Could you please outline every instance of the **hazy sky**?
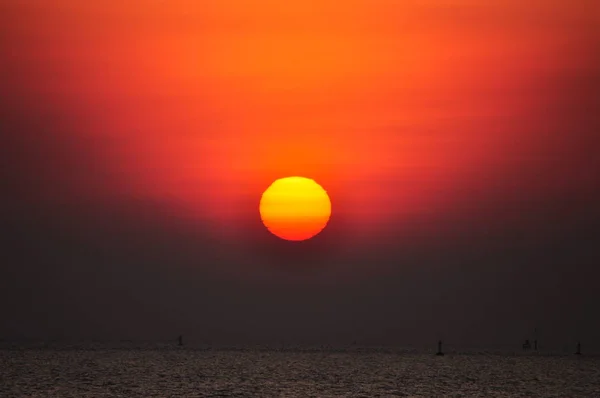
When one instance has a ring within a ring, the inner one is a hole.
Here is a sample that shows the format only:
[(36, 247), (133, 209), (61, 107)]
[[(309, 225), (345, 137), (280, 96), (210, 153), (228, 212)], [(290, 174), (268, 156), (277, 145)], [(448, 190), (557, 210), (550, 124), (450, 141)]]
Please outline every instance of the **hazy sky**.
[[(182, 333), (197, 342), (359, 341), (405, 345), (425, 344), (440, 337), (455, 344), (518, 344), (538, 327), (547, 344), (559, 346), (579, 338), (587, 342), (599, 334), (600, 190), (600, 10), (596, 1), (406, 1), (376, 0), (328, 1), (127, 1), (83, 2), (76, 0), (45, 2), (0, 0), (0, 152), (2, 251), (0, 274), (0, 338), (172, 338)], [(331, 195), (333, 213), (330, 225), (313, 240), (297, 244), (276, 239), (262, 226), (257, 209), (261, 193), (275, 178), (297, 174), (316, 179)]]

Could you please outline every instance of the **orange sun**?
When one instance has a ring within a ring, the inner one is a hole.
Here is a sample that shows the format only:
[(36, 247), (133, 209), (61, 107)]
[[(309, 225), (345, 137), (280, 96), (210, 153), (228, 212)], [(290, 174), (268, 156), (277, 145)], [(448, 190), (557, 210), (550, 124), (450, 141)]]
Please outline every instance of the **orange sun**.
[(259, 208), (261, 218), (263, 223), (271, 233), (283, 239), (293, 241), (301, 241), (311, 238), (324, 229), (328, 222), (331, 214), (331, 203), (327, 192), (314, 180), (302, 177), (285, 177), (277, 180), (270, 185), (262, 195)]

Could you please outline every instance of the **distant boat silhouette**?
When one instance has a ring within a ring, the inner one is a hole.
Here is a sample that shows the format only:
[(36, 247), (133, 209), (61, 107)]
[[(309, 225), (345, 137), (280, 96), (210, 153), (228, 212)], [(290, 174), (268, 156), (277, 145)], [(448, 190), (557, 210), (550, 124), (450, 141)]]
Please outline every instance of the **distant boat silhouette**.
[(436, 356), (443, 356), (444, 354), (442, 350), (442, 342), (440, 339), (438, 342), (438, 352), (437, 350)]

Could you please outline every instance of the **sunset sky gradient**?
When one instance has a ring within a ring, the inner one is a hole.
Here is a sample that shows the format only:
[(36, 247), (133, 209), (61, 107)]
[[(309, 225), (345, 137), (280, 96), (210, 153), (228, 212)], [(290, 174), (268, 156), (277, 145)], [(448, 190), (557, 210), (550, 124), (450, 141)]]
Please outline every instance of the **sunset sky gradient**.
[[(46, 275), (55, 288), (37, 288), (39, 298), (61, 291), (85, 301), (74, 285), (85, 285), (90, 272), (106, 283), (122, 284), (116, 297), (136, 296), (135, 302), (146, 302), (152, 293), (130, 285), (125, 274), (153, 282), (168, 297), (194, 295), (215, 278), (224, 291), (259, 288), (283, 296), (281, 308), (255, 297), (256, 315), (264, 325), (285, 307), (298, 336), (335, 334), (338, 327), (361, 336), (402, 335), (386, 314), (400, 312), (409, 300), (423, 304), (403, 312), (416, 329), (451, 333), (450, 326), (433, 326), (420, 315), (439, 305), (454, 306), (447, 313), (474, 312), (466, 303), (488, 302), (515, 336), (531, 326), (530, 310), (557, 291), (563, 292), (554, 305), (580, 308), (581, 313), (566, 315), (586, 319), (585, 304), (599, 295), (573, 286), (597, 274), (600, 194), (600, 7), (597, 1), (510, 0), (404, 1), (380, 0), (312, 1), (238, 0), (200, 1), (32, 1), (0, 0), (1, 156), (6, 225), (11, 225), (11, 260), (3, 265), (4, 280), (19, 286), (31, 283), (26, 275)], [(258, 206), (261, 194), (276, 178), (298, 175), (315, 179), (329, 192), (334, 210), (328, 228), (301, 248), (276, 241), (261, 224)], [(192, 307), (173, 312), (174, 297), (144, 320), (174, 317), (182, 329), (193, 330)], [(351, 303), (356, 291), (369, 297), (360, 300), (381, 309), (380, 317), (355, 323), (375, 325), (371, 330), (350, 327), (361, 312)], [(327, 309), (311, 310), (303, 295), (315, 289), (343, 320), (326, 327)], [(21, 334), (32, 323), (14, 311), (2, 331)], [(63, 321), (89, 331), (106, 313), (99, 309), (97, 317), (76, 316)], [(188, 280), (165, 289), (157, 275), (172, 273)], [(273, 328), (248, 326), (246, 336), (279, 336)], [(141, 322), (127, 329), (105, 331), (116, 335), (149, 329)], [(533, 288), (522, 280), (545, 273), (549, 276)], [(227, 321), (213, 320), (222, 333), (238, 329)], [(10, 302), (25, 294), (16, 289), (3, 291)], [(189, 298), (201, 310), (211, 300)], [(240, 322), (233, 304), (221, 304)], [(48, 252), (37, 250), (41, 238)], [(74, 262), (89, 272), (73, 270)], [(597, 322), (586, 331), (600, 330)]]

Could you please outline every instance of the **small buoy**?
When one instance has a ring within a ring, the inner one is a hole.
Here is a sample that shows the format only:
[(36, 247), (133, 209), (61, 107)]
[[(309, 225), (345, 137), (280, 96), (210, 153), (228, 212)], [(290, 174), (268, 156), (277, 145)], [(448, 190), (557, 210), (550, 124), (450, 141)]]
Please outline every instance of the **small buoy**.
[(577, 350), (575, 354), (576, 355), (582, 355), (581, 352), (581, 344), (579, 341), (577, 344)]
[(438, 356), (442, 356), (445, 354), (442, 351), (442, 341), (440, 341), (442, 340), (438, 341), (438, 350), (436, 354)]

